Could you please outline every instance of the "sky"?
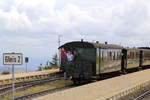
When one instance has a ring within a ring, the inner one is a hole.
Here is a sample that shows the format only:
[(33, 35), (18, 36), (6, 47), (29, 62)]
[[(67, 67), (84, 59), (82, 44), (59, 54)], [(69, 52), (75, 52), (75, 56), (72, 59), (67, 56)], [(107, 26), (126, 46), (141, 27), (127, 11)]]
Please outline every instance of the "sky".
[(60, 36), (61, 44), (71, 41), (79, 41), (82, 37), (86, 41), (92, 42), (97, 41), (104, 43), (106, 41), (109, 43), (118, 44), (127, 47), (150, 46), (150, 35), (149, 37), (150, 31), (150, 0), (0, 0), (0, 55), (1, 53), (0, 60), (0, 64), (2, 67), (2, 54), (6, 52), (21, 52), (25, 56), (29, 57), (30, 61), (29, 65), (31, 67), (40, 65), (40, 63), (46, 63), (46, 61), (51, 59), (52, 55), (57, 54), (58, 42), (58, 36)]

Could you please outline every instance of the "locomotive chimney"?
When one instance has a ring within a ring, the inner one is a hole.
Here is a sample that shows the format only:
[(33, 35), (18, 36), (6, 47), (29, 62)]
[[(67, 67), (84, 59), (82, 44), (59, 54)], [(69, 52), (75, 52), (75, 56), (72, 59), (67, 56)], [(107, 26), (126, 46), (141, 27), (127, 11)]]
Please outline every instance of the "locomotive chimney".
[(105, 44), (108, 44), (108, 42), (105, 42)]
[(81, 39), (81, 42), (83, 42), (83, 39)]
[(99, 42), (100, 41), (96, 41), (97, 45)]

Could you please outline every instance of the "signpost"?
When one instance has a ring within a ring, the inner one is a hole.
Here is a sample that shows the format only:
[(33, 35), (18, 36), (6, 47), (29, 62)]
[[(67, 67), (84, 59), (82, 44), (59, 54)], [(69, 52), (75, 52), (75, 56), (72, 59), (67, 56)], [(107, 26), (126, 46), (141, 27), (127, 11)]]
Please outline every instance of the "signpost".
[(29, 62), (29, 58), (27, 57), (25, 57), (26, 69), (26, 73), (27, 71), (27, 63)]
[(14, 69), (14, 65), (22, 65), (23, 63), (23, 54), (21, 53), (3, 53), (3, 64), (6, 65), (12, 65), (12, 100), (14, 100), (14, 98), (15, 94), (14, 96), (15, 90), (15, 78), (14, 73), (15, 75)]

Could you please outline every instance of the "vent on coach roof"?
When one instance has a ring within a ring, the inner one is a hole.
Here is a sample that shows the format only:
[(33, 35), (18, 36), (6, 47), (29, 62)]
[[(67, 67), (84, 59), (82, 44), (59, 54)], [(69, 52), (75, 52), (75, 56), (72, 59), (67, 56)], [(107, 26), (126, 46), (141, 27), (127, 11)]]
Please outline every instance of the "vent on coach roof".
[(105, 44), (108, 44), (108, 42), (105, 42)]

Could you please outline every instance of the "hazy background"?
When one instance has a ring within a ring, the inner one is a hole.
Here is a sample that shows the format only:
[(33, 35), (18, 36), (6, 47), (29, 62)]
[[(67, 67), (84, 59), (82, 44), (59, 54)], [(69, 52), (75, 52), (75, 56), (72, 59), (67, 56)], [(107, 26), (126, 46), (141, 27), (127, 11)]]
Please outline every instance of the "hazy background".
[[(79, 40), (82, 38), (87, 41), (98, 41), (103, 43), (106, 41), (109, 43), (119, 44), (125, 46), (133, 47), (144, 46), (150, 46), (150, 41), (149, 43), (150, 38), (149, 34), (150, 34), (150, 0), (0, 0), (0, 64), (1, 68), (9, 69), (2, 66), (2, 54), (5, 52), (20, 52), (24, 54), (24, 56), (28, 56), (30, 60), (29, 67), (30, 70), (34, 70), (42, 63), (46, 63), (46, 61), (51, 59), (52, 55), (53, 55), (57, 52), (58, 40), (58, 35), (62, 35), (61, 40), (61, 44), (70, 41)], [(25, 65), (21, 66), (17, 66), (16, 68), (25, 68)]]

